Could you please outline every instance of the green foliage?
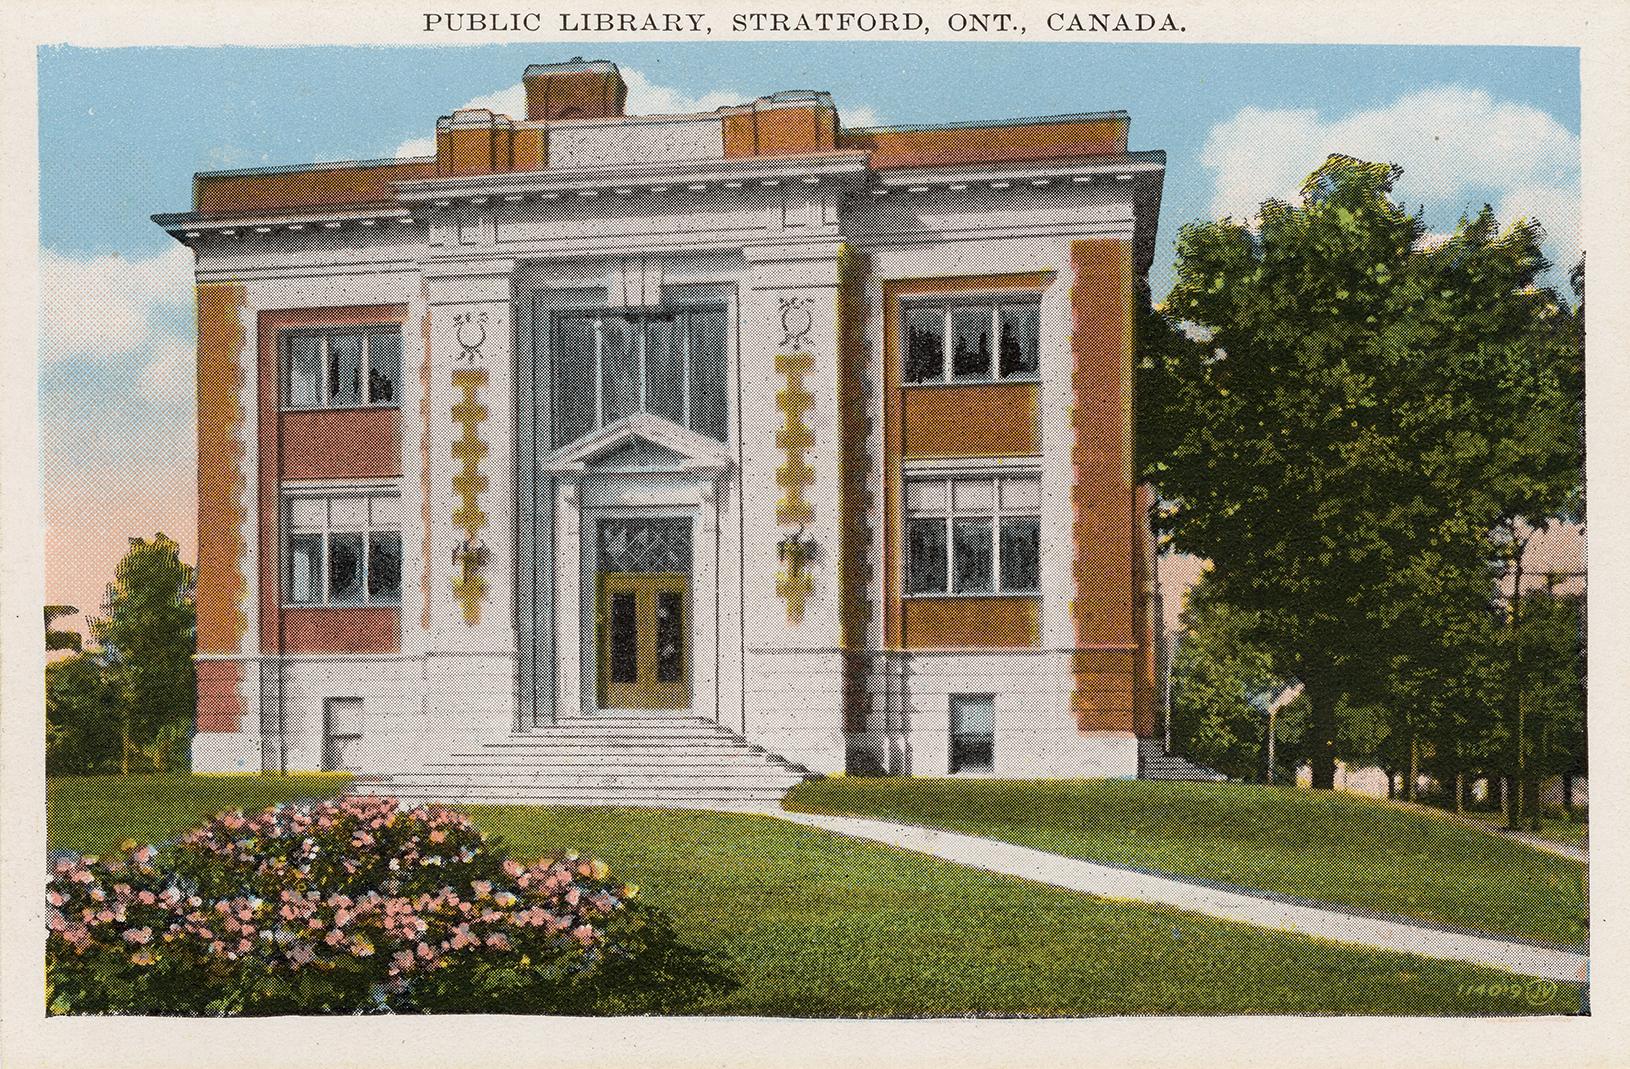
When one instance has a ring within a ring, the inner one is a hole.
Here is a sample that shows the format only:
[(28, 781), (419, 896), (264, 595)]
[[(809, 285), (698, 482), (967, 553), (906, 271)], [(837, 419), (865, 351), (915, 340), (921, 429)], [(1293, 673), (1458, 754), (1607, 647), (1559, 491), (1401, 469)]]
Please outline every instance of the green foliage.
[(1175, 548), (1207, 558), (1215, 565), (1218, 598), (1255, 615), (1253, 629), (1280, 669), (1306, 685), (1315, 785), (1328, 786), (1338, 752), (1340, 709), (1384, 705), (1402, 722), (1389, 724), (1392, 737), (1425, 733), (1466, 675), (1468, 643), (1438, 643), (1444, 629), (1471, 632), (1488, 602), (1489, 533), (1509, 516), (1544, 516), (1574, 505), (1580, 484), (1582, 343), (1578, 320), (1537, 280), (1546, 268), (1538, 226), (1525, 221), (1501, 232), (1489, 209), (1461, 222), (1448, 242), (1426, 246), (1421, 220), (1390, 199), (1397, 168), (1334, 155), (1305, 183), (1301, 204), (1263, 203), (1258, 227), (1230, 219), (1184, 226), (1178, 238), (1177, 278), (1163, 313), (1144, 312), (1139, 373), (1139, 464), (1163, 497), (1157, 521)]
[(181, 561), (177, 544), (160, 532), (151, 540), (133, 538), (108, 590), (105, 616), (89, 621), (89, 630), (100, 647), (106, 677), (118, 700), (123, 754), (121, 770), (128, 770), (130, 754), (145, 751), (154, 772), (186, 768), (187, 748), (175, 744), (179, 732), (189, 735), (196, 708), (196, 675), (193, 662), (196, 631), (192, 568)]
[[(1512, 618), (1496, 631), (1511, 670), (1493, 674), (1491, 705), (1504, 713), (1496, 727), (1493, 767), (1508, 775), (1524, 774), (1532, 779), (1584, 771), (1586, 762), (1586, 687), (1582, 608), (1578, 601), (1531, 590), (1523, 595)], [(1521, 728), (1512, 719), (1522, 717)], [(1523, 747), (1519, 763), (1517, 747)]]
[(714, 956), (680, 943), (662, 913), (637, 897), (639, 888), (610, 880), (608, 866), (570, 852), (529, 865), (518, 864), (457, 812), (430, 806), (399, 812), (394, 798), (347, 798), (272, 807), (255, 815), (229, 812), (190, 833), (164, 854), (128, 842), (119, 858), (61, 858), (53, 866), (46, 890), (49, 1005), (52, 1013), (230, 1015), (395, 1012), (651, 1013), (680, 1011), (735, 984)]
[(76, 606), (57, 604), (44, 606), (44, 621), (46, 649), (50, 651), (67, 650), (78, 652), (82, 651), (82, 637), (78, 632), (54, 630), (52, 626), (56, 619), (77, 614), (79, 610)]
[(48, 775), (92, 774), (116, 771), (119, 763), (119, 738), (116, 728), (118, 714), (116, 697), (104, 678), (101, 663), (92, 655), (79, 654), (48, 663), (45, 669), (46, 710), (46, 769)]
[[(1268, 706), (1288, 684), (1275, 670), (1271, 654), (1252, 637), (1255, 614), (1234, 608), (1218, 598), (1208, 577), (1203, 577), (1190, 591), (1183, 617), (1185, 631), (1172, 667), (1172, 725), (1174, 749), (1191, 759), (1238, 779), (1258, 781), (1265, 779)], [(1300, 707), (1294, 702), (1275, 712), (1275, 782), (1292, 782), (1302, 728)]]

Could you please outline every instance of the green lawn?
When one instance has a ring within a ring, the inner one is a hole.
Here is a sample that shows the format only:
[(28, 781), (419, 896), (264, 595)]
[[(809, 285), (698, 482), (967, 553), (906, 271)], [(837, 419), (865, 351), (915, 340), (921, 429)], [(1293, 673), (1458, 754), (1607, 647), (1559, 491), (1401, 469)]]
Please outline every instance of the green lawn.
[(343, 792), (352, 779), (347, 773), (265, 776), (255, 774), (97, 776), (49, 778), (46, 802), (49, 848), (103, 854), (117, 848), (123, 840), (133, 839), (142, 844), (167, 842), (219, 812), (237, 808), (254, 809), (289, 800), (330, 796)]
[(1447, 815), (1330, 792), (1239, 785), (1141, 781), (969, 781), (837, 778), (800, 784), (790, 792), (783, 805), (804, 812), (876, 817), (982, 835), (1085, 859), (1100, 860), (1543, 940), (1574, 944), (1587, 940), (1587, 882), (1585, 866), (1474, 829)]
[[(1582, 818), (1572, 819), (1544, 816), (1541, 820), (1539, 830), (1531, 834), (1555, 843), (1566, 845), (1585, 845), (1588, 840), (1588, 821)], [(1486, 825), (1496, 833), (1503, 832), (1506, 826), (1505, 818), (1496, 813), (1478, 812), (1465, 814), (1471, 819)]]
[(1538, 835), (1559, 843), (1579, 845), (1585, 843), (1588, 838), (1588, 822), (1584, 820), (1566, 820), (1546, 817), (1542, 819)]
[[(1511, 995), (1509, 973), (1357, 949), (1152, 907), (1105, 901), (748, 814), (609, 809), (470, 806), (471, 817), (524, 860), (572, 847), (606, 860), (620, 877), (641, 884), (641, 894), (670, 911), (686, 940), (727, 954), (744, 980), (740, 991), (700, 1010), (708, 1013), (795, 1016), (869, 1016), (1298, 1013), (1504, 1014), (1537, 1011)], [(338, 790), (338, 779), (148, 778), (131, 782), (68, 780), (53, 782), (49, 829), (53, 848), (111, 843), (151, 826), (171, 836), (205, 811)], [(1536, 1012), (1575, 1012), (1579, 989), (1560, 984), (1555, 997)]]

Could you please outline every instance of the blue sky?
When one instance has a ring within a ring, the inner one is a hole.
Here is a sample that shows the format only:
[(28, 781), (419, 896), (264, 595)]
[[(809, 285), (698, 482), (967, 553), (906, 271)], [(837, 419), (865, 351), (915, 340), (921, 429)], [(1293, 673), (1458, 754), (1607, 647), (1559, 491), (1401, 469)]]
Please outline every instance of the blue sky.
[[(187, 253), (148, 220), (151, 213), (189, 208), (191, 174), (200, 170), (398, 155), (432, 133), (436, 117), (471, 102), (512, 103), (523, 66), (581, 55), (615, 60), (630, 79), (629, 111), (708, 110), (787, 88), (829, 89), (849, 125), (925, 123), (1119, 109), (1131, 112), (1131, 148), (1167, 150), (1168, 169), (1153, 279), (1157, 298), (1169, 284), (1172, 240), (1182, 222), (1249, 210), (1267, 196), (1288, 196), (1329, 150), (1393, 161), (1406, 168), (1398, 196), (1424, 208), (1428, 229), (1446, 233), (1460, 215), (1490, 202), (1505, 220), (1531, 214), (1547, 226), (1551, 258), (1567, 266), (1577, 259), (1580, 108), (1578, 52), (1559, 48), (910, 43), (847, 42), (718, 44), (569, 42), (471, 48), (117, 49), (43, 48), (39, 54), (42, 311), (41, 422), (47, 517), (47, 597), (92, 607), (129, 535), (164, 529), (192, 553), (193, 347)], [(81, 301), (87, 288), (104, 296), (88, 309)]]

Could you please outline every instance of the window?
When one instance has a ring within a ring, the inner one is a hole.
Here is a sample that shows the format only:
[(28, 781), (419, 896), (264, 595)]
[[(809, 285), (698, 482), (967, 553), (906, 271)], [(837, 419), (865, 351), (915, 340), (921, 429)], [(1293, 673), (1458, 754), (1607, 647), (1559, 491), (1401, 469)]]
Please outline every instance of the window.
[(285, 406), (296, 408), (321, 408), (399, 405), (403, 342), (398, 327), (381, 328), (344, 328), (331, 330), (290, 332), (283, 335)]
[(333, 697), (324, 700), (324, 748), (321, 768), (326, 771), (359, 771), (356, 751), (363, 732), (363, 699), (356, 697)]
[(631, 314), (607, 312), (572, 312), (554, 318), (552, 350), (555, 375), (554, 445), (563, 446), (605, 425), (643, 411), (718, 440), (727, 440), (727, 316), (724, 308), (710, 307)]
[(954, 694), (949, 696), (950, 736), (950, 771), (991, 771), (993, 767), (995, 694)]
[(1039, 371), (1039, 298), (1019, 298), (1000, 300), (981, 299), (952, 302), (913, 302), (905, 305), (904, 382), (914, 384), (948, 382), (954, 383), (1035, 378)]
[(286, 597), (290, 605), (398, 605), (401, 599), (402, 546), (400, 528), (400, 497), (395, 494), (353, 492), (326, 496), (291, 495), (287, 499), (286, 553), (287, 567)]
[(1040, 482), (1035, 476), (988, 478), (911, 478), (906, 485), (906, 592), (911, 595), (1034, 593), (1039, 591)]

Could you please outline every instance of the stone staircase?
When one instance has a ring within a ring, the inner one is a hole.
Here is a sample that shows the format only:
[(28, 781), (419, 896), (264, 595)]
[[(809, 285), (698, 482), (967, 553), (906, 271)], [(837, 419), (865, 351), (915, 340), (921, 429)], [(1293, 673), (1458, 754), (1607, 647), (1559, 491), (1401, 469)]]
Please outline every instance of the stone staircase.
[(774, 806), (793, 784), (818, 777), (713, 722), (685, 714), (642, 710), (597, 712), (568, 717), (526, 733), (515, 734), (431, 761), (416, 769), (357, 784), (358, 793), (392, 796), (407, 802), (480, 803), (542, 805), (609, 805), (684, 808), (746, 809)]
[(1225, 782), (1228, 777), (1212, 769), (1197, 765), (1176, 754), (1166, 752), (1163, 740), (1159, 738), (1138, 738), (1139, 778), (1154, 780), (1174, 780), (1196, 782)]

